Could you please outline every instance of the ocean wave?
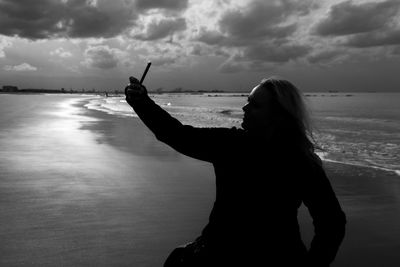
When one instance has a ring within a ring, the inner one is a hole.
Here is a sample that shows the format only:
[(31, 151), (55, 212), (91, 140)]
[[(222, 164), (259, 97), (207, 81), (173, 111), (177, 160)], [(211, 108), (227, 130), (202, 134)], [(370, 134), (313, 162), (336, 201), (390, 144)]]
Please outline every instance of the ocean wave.
[(95, 99), (90, 99), (88, 103), (84, 105), (87, 108), (93, 110), (104, 112), (110, 115), (124, 116), (131, 117), (138, 117), (137, 115), (126, 103), (122, 105), (117, 104), (120, 103), (124, 103), (119, 99), (115, 99), (93, 98)]
[(392, 124), (398, 126), (399, 126), (400, 121), (398, 120), (387, 119), (379, 118), (374, 118), (356, 117), (336, 116), (320, 116), (319, 119), (333, 121), (345, 122), (354, 123), (364, 123), (379, 124), (383, 124), (387, 125), (388, 124)]
[(385, 138), (400, 138), (400, 133), (395, 131), (391, 132), (387, 132), (380, 130), (362, 129), (358, 128), (354, 129), (344, 129), (332, 128), (328, 128), (323, 131), (328, 132), (336, 134), (345, 135), (360, 135), (379, 136), (385, 136)]
[[(157, 100), (159, 105), (173, 116), (177, 117), (182, 123), (192, 125), (198, 127), (238, 127), (241, 123), (241, 118), (243, 113), (240, 108), (211, 107), (189, 106), (171, 104), (171, 102), (161, 100)], [(112, 115), (135, 117), (139, 117), (137, 115), (123, 98), (118, 97), (100, 98), (91, 98), (85, 106), (86, 108), (103, 112)]]
[(230, 108), (222, 107), (211, 107), (192, 106), (178, 105), (169, 102), (165, 103), (158, 103), (160, 106), (171, 111), (178, 110), (181, 112), (185, 111), (189, 113), (196, 112), (213, 113), (217, 113), (225, 115), (243, 115), (243, 112), (241, 108), (237, 108), (229, 107)]
[(360, 167), (363, 167), (375, 169), (389, 172), (394, 173), (399, 176), (400, 176), (400, 170), (390, 168), (379, 166), (367, 164), (360, 162), (354, 162), (343, 160), (337, 160), (330, 158), (329, 157), (329, 153), (327, 152), (316, 152), (316, 153), (321, 159), (323, 161), (329, 162), (342, 164)]

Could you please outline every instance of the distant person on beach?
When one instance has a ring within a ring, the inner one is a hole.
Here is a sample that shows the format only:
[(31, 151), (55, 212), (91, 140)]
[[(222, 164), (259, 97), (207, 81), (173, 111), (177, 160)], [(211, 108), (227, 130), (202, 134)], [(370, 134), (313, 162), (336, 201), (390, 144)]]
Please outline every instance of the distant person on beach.
[[(212, 163), (215, 169), (216, 181), (216, 199), (207, 225), (195, 241), (172, 251), (165, 263), (164, 267), (225, 266), (328, 266), (334, 259), (345, 234), (346, 218), (322, 166), (321, 160), (314, 152), (314, 144), (305, 105), (300, 92), (293, 84), (285, 80), (276, 78), (263, 79), (251, 92), (248, 97), (248, 102), (243, 108), (244, 114), (242, 128), (198, 128), (182, 124), (157, 105), (148, 95), (145, 87), (132, 77), (131, 82), (125, 89), (126, 99), (144, 123), (155, 135), (157, 139), (167, 144), (179, 152), (191, 157)], [(307, 207), (313, 220), (315, 234), (308, 251), (302, 240), (297, 218), (298, 209), (303, 202)]]

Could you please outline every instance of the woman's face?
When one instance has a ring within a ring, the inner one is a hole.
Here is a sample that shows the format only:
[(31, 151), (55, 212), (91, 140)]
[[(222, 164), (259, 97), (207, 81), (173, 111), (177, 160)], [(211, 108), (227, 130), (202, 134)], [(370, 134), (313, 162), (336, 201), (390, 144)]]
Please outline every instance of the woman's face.
[(248, 98), (248, 103), (243, 106), (244, 116), (242, 124), (243, 129), (248, 130), (259, 130), (266, 129), (270, 120), (271, 115), (271, 107), (272, 107), (271, 103), (272, 99), (271, 94), (266, 89), (259, 85), (257, 85), (251, 92)]

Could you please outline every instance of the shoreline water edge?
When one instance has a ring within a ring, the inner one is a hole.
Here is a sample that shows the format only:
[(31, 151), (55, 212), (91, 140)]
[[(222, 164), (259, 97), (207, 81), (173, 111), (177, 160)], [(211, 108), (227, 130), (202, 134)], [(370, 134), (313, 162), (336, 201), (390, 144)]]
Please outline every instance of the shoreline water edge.
[[(400, 118), (396, 121), (385, 118), (366, 118), (356, 114), (353, 119), (352, 114), (338, 115), (331, 111), (322, 111), (318, 110), (313, 112), (316, 117), (316, 122), (323, 127), (314, 134), (323, 150), (316, 150), (321, 159), (327, 162), (338, 163), (361, 167), (367, 167), (385, 171), (393, 172), (400, 177), (400, 142), (400, 136), (396, 130), (400, 130)], [(153, 99), (165, 109), (184, 123), (200, 127), (240, 127), (242, 115), (241, 104), (245, 102), (246, 97), (238, 95), (231, 96), (225, 93), (216, 99), (210, 99), (209, 94), (197, 95), (172, 94), (158, 95), (152, 95)], [(87, 102), (84, 106), (89, 109), (101, 111), (111, 115), (131, 117), (138, 117), (127, 104), (123, 97), (112, 97), (108, 98), (98, 97)], [(313, 105), (318, 109), (321, 104), (317, 102)], [(384, 130), (382, 125), (386, 123), (388, 125)], [(324, 99), (326, 95), (322, 94), (320, 98)], [(339, 125), (337, 121), (346, 121)], [(373, 138), (382, 139), (377, 142)], [(313, 95), (317, 100), (319, 95)], [(376, 128), (383, 128), (377, 132)], [(223, 101), (219, 99), (224, 98), (228, 99)], [(363, 132), (366, 137), (362, 137)]]

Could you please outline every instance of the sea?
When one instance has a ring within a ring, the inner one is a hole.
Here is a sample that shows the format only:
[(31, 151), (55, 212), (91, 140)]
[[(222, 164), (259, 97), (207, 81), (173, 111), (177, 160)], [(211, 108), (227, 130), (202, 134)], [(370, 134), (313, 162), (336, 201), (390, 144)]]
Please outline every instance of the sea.
[[(316, 152), (323, 160), (328, 161), (377, 169), (395, 173), (400, 176), (400, 93), (304, 93), (305, 101), (308, 107), (313, 123), (313, 134), (319, 148)], [(205, 93), (197, 94), (171, 93), (169, 94), (157, 94), (151, 95), (154, 101), (183, 123), (199, 127), (240, 127), (243, 116), (242, 106), (247, 102), (247, 93)], [(122, 96), (108, 97), (99, 96), (87, 101), (86, 108), (100, 111), (117, 116), (138, 117)]]

